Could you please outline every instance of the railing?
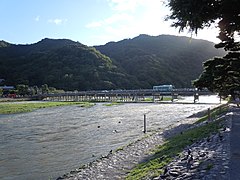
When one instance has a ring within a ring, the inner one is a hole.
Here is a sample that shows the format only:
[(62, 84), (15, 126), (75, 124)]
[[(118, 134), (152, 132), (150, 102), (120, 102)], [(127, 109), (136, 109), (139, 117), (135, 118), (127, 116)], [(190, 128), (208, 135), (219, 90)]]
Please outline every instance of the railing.
[(115, 95), (159, 95), (163, 96), (170, 95), (176, 95), (187, 96), (196, 94), (201, 95), (207, 95), (214, 94), (211, 92), (206, 90), (200, 91), (199, 91), (195, 89), (185, 88), (181, 88), (183, 89), (174, 89), (171, 91), (159, 91), (151, 89), (147, 89), (129, 90), (103, 90), (85, 91), (72, 92), (58, 93), (54, 93), (38, 95), (41, 96), (46, 97), (65, 96), (74, 96), (93, 95), (97, 96), (100, 95), (106, 95), (110, 96)]

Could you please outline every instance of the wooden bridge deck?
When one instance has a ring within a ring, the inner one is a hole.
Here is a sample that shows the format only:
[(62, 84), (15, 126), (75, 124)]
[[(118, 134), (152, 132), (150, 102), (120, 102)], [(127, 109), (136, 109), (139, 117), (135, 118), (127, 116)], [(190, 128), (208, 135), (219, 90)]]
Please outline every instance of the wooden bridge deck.
[(208, 91), (198, 91), (194, 89), (174, 89), (173, 91), (163, 92), (157, 91), (150, 89), (141, 89), (137, 90), (114, 90), (106, 91), (108, 90), (95, 91), (91, 91), (69, 92), (64, 93), (48, 94), (43, 94), (38, 96), (38, 99), (40, 99), (52, 101), (90, 101), (109, 102), (113, 101), (130, 102), (136, 102), (145, 101), (146, 97), (150, 98), (153, 100), (151, 101), (156, 101), (160, 99), (164, 96), (169, 96), (173, 99), (172, 100), (177, 98), (179, 96), (193, 96), (197, 98), (198, 96), (203, 95), (209, 95), (213, 94), (212, 92)]

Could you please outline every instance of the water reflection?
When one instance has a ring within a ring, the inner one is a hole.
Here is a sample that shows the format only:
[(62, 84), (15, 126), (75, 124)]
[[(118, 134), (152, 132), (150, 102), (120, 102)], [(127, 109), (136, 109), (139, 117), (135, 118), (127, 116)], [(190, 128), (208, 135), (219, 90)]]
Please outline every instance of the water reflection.
[(147, 113), (148, 130), (152, 130), (160, 128), (164, 129), (169, 125), (185, 118), (189, 116), (193, 113), (215, 105), (199, 104), (192, 105), (190, 104), (156, 104), (150, 103), (148, 104), (127, 104), (109, 107), (99, 104), (90, 108), (84, 108), (77, 106), (57, 107), (45, 109), (41, 109), (33, 112), (13, 115), (0, 115), (0, 179), (44, 179), (55, 178), (99, 157), (100, 155), (108, 153), (111, 149), (115, 149), (130, 142), (135, 140), (143, 135), (142, 131), (143, 127), (143, 114)]

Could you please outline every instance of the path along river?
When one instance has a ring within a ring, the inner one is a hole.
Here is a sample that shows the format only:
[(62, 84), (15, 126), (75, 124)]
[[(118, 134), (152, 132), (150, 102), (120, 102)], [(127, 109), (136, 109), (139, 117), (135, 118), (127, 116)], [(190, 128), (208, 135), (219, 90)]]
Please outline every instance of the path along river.
[(57, 107), (37, 110), (33, 112), (10, 115), (0, 115), (0, 179), (4, 180), (17, 179), (54, 179), (70, 171), (98, 158), (102, 155), (106, 155), (110, 150), (114, 150), (135, 140), (143, 137), (143, 115), (147, 113), (147, 127), (148, 131), (163, 129), (170, 125), (182, 120), (199, 111), (216, 106), (216, 104), (204, 104), (205, 102), (218, 103), (217, 97), (200, 97), (200, 100), (203, 104), (169, 104), (147, 103), (127, 103), (122, 105), (112, 106), (106, 106), (100, 103), (90, 108), (83, 108), (76, 105), (74, 106)]

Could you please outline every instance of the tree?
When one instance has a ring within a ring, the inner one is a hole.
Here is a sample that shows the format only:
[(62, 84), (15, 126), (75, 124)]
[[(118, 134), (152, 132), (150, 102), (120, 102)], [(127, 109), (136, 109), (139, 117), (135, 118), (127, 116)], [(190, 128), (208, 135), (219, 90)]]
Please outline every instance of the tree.
[(39, 94), (39, 90), (38, 86), (33, 86), (34, 94), (35, 95)]
[(240, 57), (239, 53), (235, 52), (231, 52), (222, 58), (216, 57), (205, 62), (204, 65), (204, 70), (199, 79), (195, 81), (194, 80), (194, 85), (198, 88), (206, 87), (211, 91), (219, 93), (221, 96), (226, 97), (230, 94), (235, 100), (235, 94), (240, 91), (240, 71), (239, 73), (240, 65)]
[(49, 89), (47, 84), (43, 84), (45, 85), (42, 85), (41, 90), (42, 88), (42, 94), (48, 94), (49, 93)]
[(191, 33), (197, 33), (199, 29), (202, 29), (216, 23), (219, 30), (219, 34), (217, 37), (222, 41), (214, 46), (217, 48), (223, 48), (229, 53), (222, 58), (216, 58), (209, 60), (204, 63), (204, 70), (198, 79), (193, 82), (194, 85), (199, 88), (203, 88), (205, 87), (214, 92), (218, 92), (219, 94), (224, 96), (231, 95), (235, 98), (235, 92), (240, 90), (240, 76), (239, 72), (240, 62), (240, 43), (237, 38), (238, 35), (240, 35), (240, 0), (168, 0), (167, 6), (170, 7), (171, 13), (167, 18), (167, 20), (174, 20), (172, 27), (178, 27), (180, 32), (187, 28)]
[(0, 98), (3, 94), (3, 90), (4, 89), (0, 88)]
[(16, 86), (17, 92), (19, 95), (24, 95), (22, 96), (27, 95), (29, 94), (29, 86), (28, 85), (20, 84)]
[(240, 35), (240, 2), (239, 0), (168, 0), (167, 6), (170, 7), (171, 13), (167, 18), (167, 20), (174, 20), (172, 27), (179, 27), (179, 31), (183, 31), (186, 27), (190, 32), (197, 34), (198, 30), (203, 28), (208, 27), (213, 24), (217, 24), (219, 29), (219, 33), (218, 37), (221, 41), (221, 43), (215, 46), (218, 48), (222, 47), (226, 50), (240, 50), (240, 46), (239, 42), (236, 42), (235, 40), (236, 35)]

